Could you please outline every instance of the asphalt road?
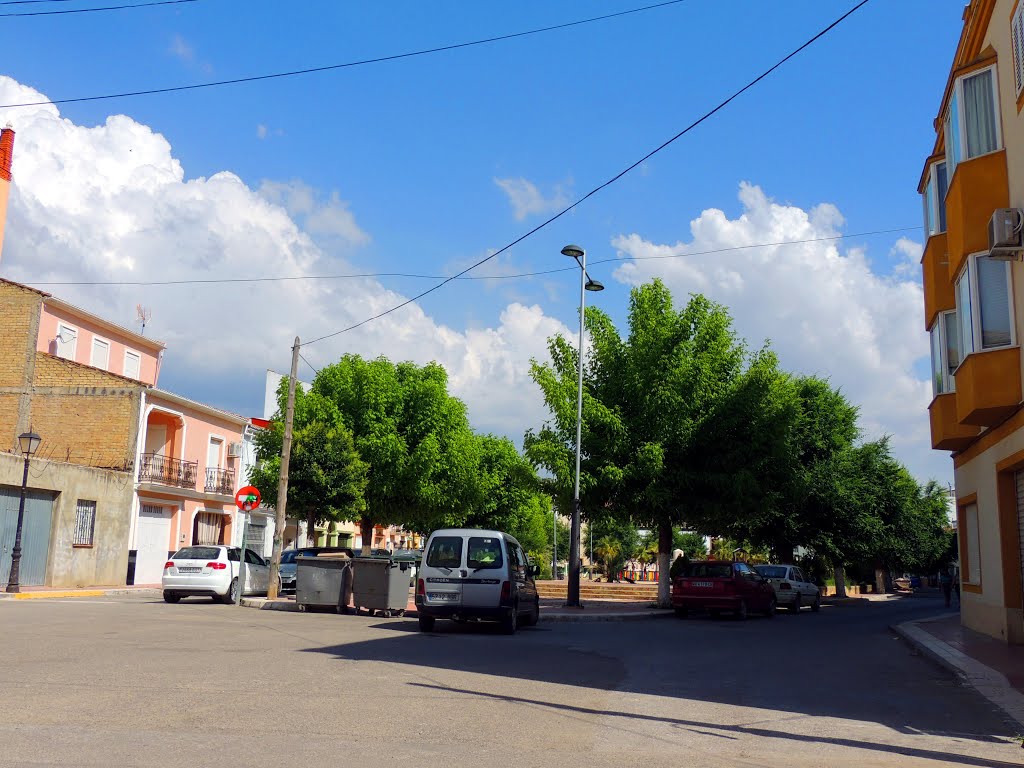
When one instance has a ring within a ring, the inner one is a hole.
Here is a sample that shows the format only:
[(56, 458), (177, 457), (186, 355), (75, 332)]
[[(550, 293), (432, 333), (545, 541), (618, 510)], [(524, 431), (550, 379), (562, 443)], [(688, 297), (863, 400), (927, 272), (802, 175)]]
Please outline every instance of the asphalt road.
[(190, 600), (172, 606), (148, 598), (0, 601), (0, 765), (86, 766), (386, 766), (584, 766), (857, 766), (1020, 766), (1024, 755), (1011, 726), (980, 696), (959, 686), (948, 673), (915, 654), (887, 629), (890, 623), (935, 613), (940, 607), (929, 598), (823, 608), (821, 612), (746, 621), (668, 618), (624, 623), (548, 624), (507, 637), (493, 631), (438, 622), (438, 632), (421, 636), (412, 620), (266, 612)]

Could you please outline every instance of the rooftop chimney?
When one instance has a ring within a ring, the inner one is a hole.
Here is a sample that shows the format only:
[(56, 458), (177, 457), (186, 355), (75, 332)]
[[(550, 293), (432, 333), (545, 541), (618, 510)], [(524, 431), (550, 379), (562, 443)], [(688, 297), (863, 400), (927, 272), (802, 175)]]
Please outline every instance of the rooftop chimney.
[(2, 250), (10, 183), (12, 178), (11, 171), (13, 156), (13, 149), (15, 132), (9, 124), (0, 131), (0, 257), (2, 257)]

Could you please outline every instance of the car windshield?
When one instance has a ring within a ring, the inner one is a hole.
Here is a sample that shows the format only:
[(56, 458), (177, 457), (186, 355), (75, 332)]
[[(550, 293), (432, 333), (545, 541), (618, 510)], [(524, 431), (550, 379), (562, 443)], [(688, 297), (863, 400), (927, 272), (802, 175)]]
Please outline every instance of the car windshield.
[(431, 542), (427, 557), (427, 566), (441, 568), (457, 568), (461, 567), (463, 539), (457, 536), (441, 536), (434, 538)]
[(215, 547), (208, 547), (194, 546), (184, 548), (180, 550), (173, 555), (172, 559), (177, 560), (193, 559), (196, 560), (214, 560), (218, 559), (220, 553), (220, 549)]
[(787, 568), (784, 566), (777, 566), (761, 565), (754, 568), (762, 577), (769, 578), (777, 578), (782, 579), (786, 578)]
[(467, 567), (473, 569), (494, 569), (501, 568), (503, 564), (502, 552), (500, 539), (493, 537), (470, 537), (469, 542), (467, 560)]
[(294, 550), (289, 550), (282, 553), (281, 558), (281, 564), (290, 564), (294, 563), (297, 555), (297, 552)]
[(684, 576), (694, 578), (729, 578), (732, 574), (732, 565), (729, 563), (693, 563), (688, 566)]

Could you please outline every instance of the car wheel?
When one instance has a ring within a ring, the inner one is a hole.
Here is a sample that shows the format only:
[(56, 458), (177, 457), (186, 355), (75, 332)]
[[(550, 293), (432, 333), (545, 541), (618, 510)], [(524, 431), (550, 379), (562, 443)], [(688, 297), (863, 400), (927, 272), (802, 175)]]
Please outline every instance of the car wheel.
[(536, 625), (538, 623), (540, 614), (539, 597), (535, 602), (533, 610), (523, 621), (523, 626), (531, 627)]
[(418, 619), (419, 630), (422, 632), (429, 632), (433, 631), (435, 624), (435, 617), (419, 616)]
[(820, 592), (816, 595), (813, 605), (812, 603), (812, 612), (819, 612), (821, 605), (821, 597)]
[(737, 620), (744, 621), (749, 617), (747, 602), (741, 599), (737, 608), (734, 615)]
[(222, 599), (225, 604), (234, 604), (237, 600), (239, 587), (237, 578), (234, 578), (231, 582), (229, 589)]
[(795, 614), (799, 614), (801, 607), (801, 597), (799, 593), (795, 597), (793, 603), (789, 607), (789, 611)]
[(777, 603), (776, 598), (772, 597), (769, 602), (768, 607), (765, 612), (765, 617), (771, 618), (776, 615), (777, 607)]
[(181, 600), (181, 595), (173, 592), (167, 591), (163, 591), (163, 597), (164, 601), (168, 603), (177, 603)]
[(512, 635), (515, 634), (518, 628), (518, 611), (516, 607), (513, 607), (506, 616), (502, 619), (501, 628), (504, 634)]
[(675, 616), (679, 618), (687, 618), (689, 612), (688, 608), (684, 607), (675, 607), (674, 610)]

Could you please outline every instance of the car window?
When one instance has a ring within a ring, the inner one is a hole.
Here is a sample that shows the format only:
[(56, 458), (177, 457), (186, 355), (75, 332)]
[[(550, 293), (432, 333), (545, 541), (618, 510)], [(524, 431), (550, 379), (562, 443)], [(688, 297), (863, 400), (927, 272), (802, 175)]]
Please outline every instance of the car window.
[(230, 548), (227, 552), (227, 559), (232, 562), (238, 562), (240, 558), (239, 555), (241, 551), (237, 548)]
[(495, 537), (470, 537), (467, 552), (467, 567), (471, 569), (496, 569), (503, 567), (503, 560), (501, 540)]
[(461, 568), (463, 541), (462, 537), (454, 536), (441, 536), (432, 539), (426, 560), (428, 567), (443, 568)]
[(195, 546), (182, 548), (172, 556), (172, 560), (185, 559), (194, 559), (217, 560), (220, 554), (220, 549), (216, 547), (210, 547)]
[(265, 565), (265, 564), (261, 557), (251, 550), (247, 549), (246, 548), (245, 553), (246, 563), (256, 565)]
[(692, 563), (687, 566), (684, 576), (691, 578), (727, 578), (731, 576), (732, 570), (731, 565), (727, 563)]
[(758, 565), (760, 566), (755, 566), (755, 570), (763, 577), (766, 578), (785, 579), (787, 574), (787, 569), (783, 566)]
[(793, 580), (800, 582), (804, 582), (805, 580), (804, 576), (802, 572), (799, 568), (793, 568), (792, 570), (793, 576)]

